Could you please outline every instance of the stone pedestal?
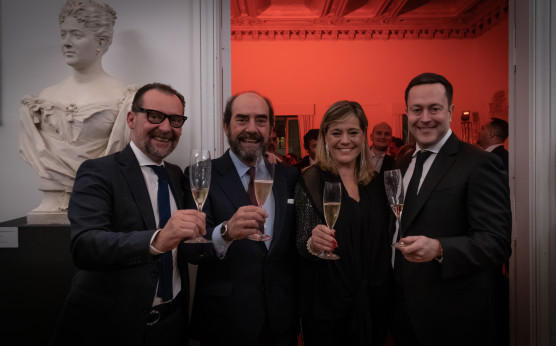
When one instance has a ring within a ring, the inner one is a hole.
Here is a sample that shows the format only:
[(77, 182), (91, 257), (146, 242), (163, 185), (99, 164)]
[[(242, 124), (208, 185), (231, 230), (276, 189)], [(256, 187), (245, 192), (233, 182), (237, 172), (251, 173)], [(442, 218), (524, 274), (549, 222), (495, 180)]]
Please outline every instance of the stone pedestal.
[(27, 214), (27, 223), (30, 225), (69, 225), (70, 223), (66, 211), (54, 212), (48, 212), (32, 211)]
[(2, 345), (47, 345), (56, 325), (62, 307), (69, 289), (74, 272), (70, 254), (70, 227), (66, 225), (29, 225), (25, 217), (0, 223), (0, 230), (4, 227), (18, 227), (18, 248), (0, 248), (0, 296), (2, 300), (2, 334), (0, 338)]

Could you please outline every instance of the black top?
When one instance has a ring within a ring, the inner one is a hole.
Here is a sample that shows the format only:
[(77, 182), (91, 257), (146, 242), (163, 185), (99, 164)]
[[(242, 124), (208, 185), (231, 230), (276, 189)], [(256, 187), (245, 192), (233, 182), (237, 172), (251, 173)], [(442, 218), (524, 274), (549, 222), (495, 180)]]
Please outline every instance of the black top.
[(346, 331), (346, 335), (352, 335), (354, 344), (379, 344), (384, 334), (387, 312), (388, 288), (391, 282), (390, 248), (387, 238), (387, 230), (389, 215), (384, 189), (378, 178), (366, 185), (359, 185), (360, 202), (351, 199), (342, 183), (342, 197), (339, 217), (334, 228), (338, 247), (334, 252), (340, 256), (340, 260), (324, 260), (310, 254), (307, 250), (306, 244), (314, 227), (318, 224), (325, 224), (322, 201), (322, 190), (326, 181), (341, 181), (340, 177), (322, 169), (317, 166), (312, 166), (305, 171), (295, 190), (295, 197), (297, 232), (297, 249), (304, 258), (301, 294), (301, 312), (302, 316), (333, 320), (340, 319), (348, 319), (350, 331)]

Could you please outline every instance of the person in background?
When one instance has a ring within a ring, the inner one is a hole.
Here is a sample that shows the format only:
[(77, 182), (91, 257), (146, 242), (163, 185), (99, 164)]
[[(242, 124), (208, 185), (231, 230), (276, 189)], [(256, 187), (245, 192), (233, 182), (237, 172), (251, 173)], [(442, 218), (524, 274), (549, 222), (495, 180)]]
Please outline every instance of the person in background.
[(396, 161), (396, 166), (402, 170), (405, 190), (405, 199), (400, 228), (396, 228), (392, 238), (394, 263), (395, 297), (392, 301), (393, 315), (392, 329), (396, 345), (483, 345), (488, 346), (503, 345), (496, 299), (500, 293), (498, 284), (502, 265), (511, 255), (511, 213), (508, 180), (502, 162), (496, 157), (458, 139), (450, 128), (453, 110), (453, 87), (445, 77), (432, 73), (423, 73), (412, 79), (405, 91), (409, 131), (416, 140), (416, 152)]
[(295, 165), (298, 168), (303, 171), (307, 168), (315, 163), (316, 157), (316, 151), (319, 129), (311, 129), (305, 134), (303, 138), (303, 142), (304, 148), (308, 151), (308, 155), (307, 155), (300, 161)]
[(295, 153), (291, 152), (290, 152), (285, 156), (288, 165), (290, 166), (294, 166), (297, 164), (298, 160), (298, 159)]
[(120, 152), (100, 158), (86, 161), (79, 168), (69, 204), (68, 214), (71, 224), (71, 250), (73, 262), (77, 269), (51, 345), (177, 345), (184, 346), (188, 344), (188, 309), (189, 295), (188, 264), (185, 260), (183, 240), (194, 238), (205, 233), (205, 215), (194, 209), (184, 209), (184, 192), (189, 193), (181, 168), (163, 160), (175, 149), (180, 138), (185, 120), (184, 111), (185, 104), (184, 97), (168, 85), (153, 82), (140, 88), (135, 95), (131, 109), (127, 115), (127, 124), (130, 129), (131, 142)]
[[(293, 192), (299, 173), (297, 169), (278, 163), (276, 164), (272, 192), (262, 208), (258, 206), (254, 194), (253, 179), (256, 158), (266, 152), (270, 138), (273, 133), (274, 113), (270, 100), (255, 92), (251, 91), (232, 96), (227, 102), (224, 114), (223, 128), (231, 148), (222, 156), (212, 161), (211, 185), (204, 209), (207, 216), (207, 237), (213, 241), (209, 249), (198, 244), (188, 244), (199, 249), (195, 296), (192, 314), (192, 324), (193, 338), (199, 340), (202, 346), (211, 345), (296, 345), (296, 339), (299, 329), (297, 286), (295, 278), (296, 268), (295, 234)], [(264, 233), (271, 236), (270, 241), (256, 241), (246, 238), (258, 231), (264, 223)]]
[[(481, 127), (477, 144), (487, 152), (490, 152), (501, 159), (505, 167), (506, 172), (508, 172), (509, 161), (509, 156), (508, 152), (504, 147), (504, 143), (509, 134), (508, 123), (504, 120), (497, 118), (492, 118), (490, 122)], [(498, 306), (497, 310), (500, 314), (499, 324), (501, 333), (500, 339), (505, 341), (501, 344), (509, 345), (509, 260), (507, 260), (502, 267), (499, 283), (500, 286), (498, 290), (497, 301)]]
[(504, 147), (504, 143), (508, 136), (508, 123), (504, 120), (497, 118), (493, 118), (488, 124), (483, 125), (479, 133), (479, 136), (477, 144), (482, 147), (485, 151), (490, 152), (500, 157), (508, 172), (508, 151)]
[(405, 145), (403, 139), (396, 137), (392, 137), (392, 140), (389, 146), (388, 152), (392, 157), (396, 158), (400, 149)]
[(374, 171), (378, 173), (382, 173), (386, 170), (392, 169), (394, 162), (393, 156), (387, 154), (387, 152), (392, 140), (392, 129), (387, 123), (381, 122), (374, 126), (370, 136), (372, 144), (370, 152), (371, 161)]
[[(378, 345), (385, 341), (391, 279), (390, 250), (388, 235), (388, 220), (389, 212), (382, 180), (373, 178), (373, 170), (369, 163), (369, 146), (367, 140), (367, 119), (361, 106), (354, 101), (338, 101), (327, 110), (320, 125), (315, 164), (305, 170), (295, 190), (295, 201), (298, 251), (303, 258), (302, 268), (301, 317), (304, 346), (343, 345)], [(326, 182), (341, 182), (341, 204), (338, 218), (333, 230), (326, 226), (323, 208), (323, 188)], [(341, 257), (337, 260), (326, 260), (316, 256), (324, 251), (332, 251)]]

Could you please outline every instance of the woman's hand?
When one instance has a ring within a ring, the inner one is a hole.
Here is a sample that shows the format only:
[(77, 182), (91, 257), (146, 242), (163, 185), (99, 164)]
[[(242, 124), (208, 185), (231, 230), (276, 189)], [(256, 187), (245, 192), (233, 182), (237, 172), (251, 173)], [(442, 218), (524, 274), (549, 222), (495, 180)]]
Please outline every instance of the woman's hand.
[(335, 230), (329, 228), (325, 225), (317, 225), (312, 231), (311, 249), (316, 253), (319, 253), (324, 251), (328, 251), (332, 252), (338, 245), (335, 239)]

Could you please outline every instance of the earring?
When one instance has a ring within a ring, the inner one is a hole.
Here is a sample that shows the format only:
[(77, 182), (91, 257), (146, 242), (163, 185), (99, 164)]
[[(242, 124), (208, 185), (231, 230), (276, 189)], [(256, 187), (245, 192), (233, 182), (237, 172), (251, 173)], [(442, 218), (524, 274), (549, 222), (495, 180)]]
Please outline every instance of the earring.
[(363, 168), (366, 166), (365, 153), (365, 151), (363, 150), (361, 150), (360, 159), (360, 167)]
[(327, 157), (330, 157), (328, 144), (325, 144), (325, 149)]

